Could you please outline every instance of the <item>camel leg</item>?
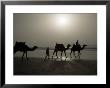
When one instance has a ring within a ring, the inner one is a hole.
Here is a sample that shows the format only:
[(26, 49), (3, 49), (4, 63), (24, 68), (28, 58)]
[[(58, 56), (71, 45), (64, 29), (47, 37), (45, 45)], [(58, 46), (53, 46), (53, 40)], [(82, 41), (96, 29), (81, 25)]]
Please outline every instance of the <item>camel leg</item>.
[(50, 59), (50, 55), (48, 55), (48, 59)]
[(48, 60), (50, 56), (50, 55), (48, 53), (47, 58)]
[(62, 51), (61, 53), (61, 59), (62, 57)]
[(66, 53), (64, 50), (65, 56), (67, 59)]
[(55, 52), (54, 50), (52, 57), (53, 59), (53, 57), (55, 53)]
[(56, 57), (58, 58), (57, 51), (56, 53)]
[(71, 59), (72, 57), (71, 55), (72, 51), (71, 49), (70, 55)]
[(76, 58), (75, 52), (73, 52), (74, 57)]
[(44, 59), (44, 62), (46, 60), (47, 56), (47, 54)]
[(78, 56), (80, 60), (80, 51), (78, 51)]
[(80, 54), (78, 52), (78, 57), (80, 60)]
[(46, 60), (47, 56), (47, 54), (45, 57)]
[(27, 52), (26, 50), (26, 56), (28, 62)]
[(22, 59), (23, 62), (23, 59), (25, 52), (23, 52)]

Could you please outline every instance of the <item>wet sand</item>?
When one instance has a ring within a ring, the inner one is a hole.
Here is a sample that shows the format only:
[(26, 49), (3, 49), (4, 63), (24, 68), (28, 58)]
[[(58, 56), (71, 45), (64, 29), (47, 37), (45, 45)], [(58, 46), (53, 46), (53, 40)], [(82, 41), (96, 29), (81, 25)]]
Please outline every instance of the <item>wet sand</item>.
[(45, 59), (40, 57), (34, 58), (29, 58), (28, 62), (25, 57), (22, 62), (21, 57), (19, 58), (20, 57), (15, 57), (14, 60), (14, 75), (97, 75), (97, 61), (95, 60), (85, 60), (79, 59), (81, 60), (75, 59), (70, 60), (72, 61), (60, 60), (55, 60), (55, 58), (48, 59), (44, 60)]

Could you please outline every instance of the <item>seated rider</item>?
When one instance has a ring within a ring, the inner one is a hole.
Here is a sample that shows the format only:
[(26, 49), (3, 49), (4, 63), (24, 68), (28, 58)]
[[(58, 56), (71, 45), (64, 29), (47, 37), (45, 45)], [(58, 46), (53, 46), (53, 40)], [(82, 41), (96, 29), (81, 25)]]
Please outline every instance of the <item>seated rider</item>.
[(79, 47), (80, 47), (80, 45), (77, 39), (76, 46)]

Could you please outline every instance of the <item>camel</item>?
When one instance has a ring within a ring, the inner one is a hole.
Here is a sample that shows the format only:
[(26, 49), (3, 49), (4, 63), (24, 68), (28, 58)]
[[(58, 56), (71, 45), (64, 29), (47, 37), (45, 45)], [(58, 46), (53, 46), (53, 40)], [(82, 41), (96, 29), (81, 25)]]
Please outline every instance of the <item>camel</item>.
[(31, 48), (26, 45), (25, 42), (16, 42), (14, 48), (14, 54), (19, 51), (22, 52), (23, 52), (22, 59), (23, 61), (23, 57), (25, 53), (26, 55), (26, 57), (28, 61), (27, 55), (27, 51), (33, 51), (39, 47), (35, 46), (34, 46)]
[[(64, 52), (66, 58), (67, 58), (66, 54), (66, 50), (68, 50), (71, 45), (69, 44), (68, 44), (66, 49), (63, 44), (57, 44), (56, 42), (55, 48), (53, 54), (54, 56), (55, 52), (58, 59), (58, 55), (57, 54), (59, 50), (61, 53), (61, 59), (62, 57), (62, 53)], [(53, 59), (53, 56), (52, 57)]]
[(81, 58), (80, 57), (81, 53), (79, 52), (84, 49), (87, 45), (85, 44), (81, 47), (79, 44), (78, 46), (74, 44), (73, 43), (73, 47), (71, 49), (70, 56), (72, 59), (71, 54), (73, 51), (73, 54), (75, 57), (76, 58), (75, 52), (78, 51), (78, 53), (77, 57)]

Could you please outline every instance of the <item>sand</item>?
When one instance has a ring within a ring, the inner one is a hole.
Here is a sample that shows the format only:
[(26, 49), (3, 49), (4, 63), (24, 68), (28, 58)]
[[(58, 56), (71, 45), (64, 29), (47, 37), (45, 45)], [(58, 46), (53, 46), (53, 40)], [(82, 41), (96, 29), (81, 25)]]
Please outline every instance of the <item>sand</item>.
[(15, 57), (14, 60), (14, 75), (97, 75), (97, 60), (91, 60), (73, 59), (70, 61), (68, 61), (62, 60), (63, 61), (57, 60), (54, 59), (56, 58), (43, 60), (45, 59), (40, 57), (35, 58), (31, 58), (31, 56), (27, 62), (26, 58), (25, 57), (22, 62), (21, 56), (19, 59), (19, 57)]

